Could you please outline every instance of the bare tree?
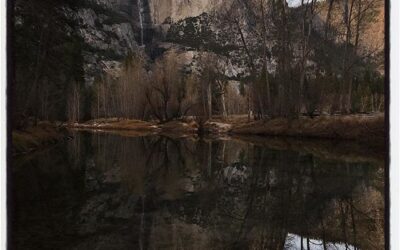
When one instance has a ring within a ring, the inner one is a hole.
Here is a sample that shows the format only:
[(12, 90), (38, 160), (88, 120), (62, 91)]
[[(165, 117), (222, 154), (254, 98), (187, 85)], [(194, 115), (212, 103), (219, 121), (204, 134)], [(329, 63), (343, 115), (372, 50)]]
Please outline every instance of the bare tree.
[(146, 99), (152, 115), (162, 122), (169, 121), (173, 119), (179, 118), (187, 114), (195, 105), (193, 101), (193, 87), (188, 84), (196, 82), (192, 80), (187, 82), (187, 77), (183, 71), (184, 65), (180, 64), (178, 61), (176, 53), (172, 52), (165, 55), (157, 61), (152, 70), (148, 86), (145, 91)]
[(81, 99), (80, 90), (78, 85), (77, 84), (73, 84), (69, 93), (68, 102), (68, 111), (67, 109), (68, 115), (68, 119), (69, 123), (74, 123), (79, 122), (80, 118), (80, 112), (81, 106), (80, 108)]
[(304, 98), (303, 93), (304, 83), (306, 75), (307, 65), (310, 53), (311, 53), (312, 49), (310, 45), (310, 40), (312, 32), (313, 26), (313, 22), (315, 15), (315, 8), (316, 0), (312, 0), (311, 2), (306, 3), (302, 0), (301, 3), (301, 7), (303, 8), (303, 12), (301, 26), (300, 52), (301, 54), (299, 62), (299, 70), (300, 80), (298, 89), (299, 91), (298, 96), (298, 100), (297, 109), (300, 114)]

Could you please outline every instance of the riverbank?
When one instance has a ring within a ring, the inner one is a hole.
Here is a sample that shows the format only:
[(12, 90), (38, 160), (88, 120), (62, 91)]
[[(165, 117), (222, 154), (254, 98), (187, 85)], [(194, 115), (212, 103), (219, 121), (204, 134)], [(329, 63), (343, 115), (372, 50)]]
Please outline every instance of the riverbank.
[(143, 134), (161, 134), (165, 133), (178, 134), (197, 134), (199, 126), (196, 122), (192, 120), (178, 121), (172, 121), (165, 123), (149, 122), (140, 120), (126, 119), (109, 118), (107, 119), (100, 119), (92, 120), (82, 123), (64, 124), (63, 126), (67, 128), (73, 129), (98, 130), (105, 130), (124, 131), (124, 133)]
[(384, 143), (385, 137), (385, 122), (384, 114), (377, 114), (373, 115), (357, 115), (335, 116), (323, 116), (314, 118), (304, 117), (294, 120), (279, 118), (270, 120), (253, 122), (233, 128), (229, 133), (244, 135), (258, 135), (279, 136), (315, 138), (354, 140), (368, 142)]
[(68, 134), (65, 128), (59, 127), (52, 123), (46, 122), (41, 122), (36, 126), (34, 126), (19, 130), (12, 130), (12, 154), (15, 155), (27, 153), (41, 149), (66, 139), (68, 138)]
[(67, 124), (63, 125), (68, 128), (76, 129), (117, 130), (133, 133), (186, 135), (197, 134), (209, 134), (218, 136), (227, 135), (237, 135), (278, 136), (302, 138), (334, 139), (353, 140), (377, 144), (384, 144), (385, 138), (385, 123), (383, 114), (376, 114), (372, 115), (323, 116), (314, 118), (304, 117), (293, 120), (282, 118), (278, 118), (267, 120), (247, 122), (247, 116), (240, 116), (230, 117), (226, 119), (215, 118), (202, 124), (200, 124), (193, 119), (186, 119), (168, 122), (162, 124), (137, 120), (124, 120), (114, 118), (93, 120), (83, 123)]
[(153, 131), (157, 133), (158, 127), (155, 123), (138, 120), (122, 119), (112, 118), (105, 118), (99, 119), (92, 120), (82, 123), (66, 123), (62, 126), (69, 128), (90, 129), (113, 130), (124, 130), (147, 131)]

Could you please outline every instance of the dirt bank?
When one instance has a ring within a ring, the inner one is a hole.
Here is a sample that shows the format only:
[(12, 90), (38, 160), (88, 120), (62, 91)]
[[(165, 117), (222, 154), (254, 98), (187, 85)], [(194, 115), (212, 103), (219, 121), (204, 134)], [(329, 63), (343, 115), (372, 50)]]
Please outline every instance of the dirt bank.
[(109, 119), (98, 119), (89, 121), (84, 123), (64, 124), (65, 127), (72, 129), (89, 130), (117, 132), (120, 131), (120, 135), (122, 133), (129, 136), (141, 136), (155, 134), (169, 134), (177, 136), (184, 135), (190, 135), (198, 133), (198, 125), (194, 120), (188, 121), (172, 121), (164, 123), (149, 122), (138, 120), (122, 119), (113, 118)]
[(100, 119), (92, 120), (82, 123), (68, 123), (64, 124), (65, 127), (70, 128), (88, 129), (111, 130), (123, 130), (146, 131), (156, 131), (159, 129), (156, 123), (138, 120), (124, 119), (110, 118), (108, 119)]
[(94, 120), (79, 124), (65, 124), (67, 128), (90, 129), (109, 131), (125, 131), (135, 134), (140, 133), (153, 134), (176, 135), (181, 136), (201, 133), (222, 136), (227, 134), (236, 135), (281, 136), (289, 137), (354, 140), (377, 144), (384, 144), (385, 134), (384, 114), (376, 114), (374, 115), (323, 116), (314, 118), (303, 117), (293, 120), (283, 118), (279, 118), (268, 120), (248, 122), (246, 116), (233, 116), (226, 119), (215, 118), (206, 122), (201, 126), (193, 119), (189, 119), (176, 121), (172, 121), (165, 123), (149, 122), (137, 120), (107, 119), (102, 119)]
[(359, 115), (337, 116), (323, 116), (315, 118), (302, 117), (296, 120), (292, 120), (281, 118), (263, 121), (257, 121), (234, 127), (230, 132), (231, 134), (250, 135), (286, 136), (293, 137), (323, 138), (332, 139), (347, 139), (372, 142), (383, 143), (385, 138), (385, 129), (384, 114), (378, 114), (376, 115)]

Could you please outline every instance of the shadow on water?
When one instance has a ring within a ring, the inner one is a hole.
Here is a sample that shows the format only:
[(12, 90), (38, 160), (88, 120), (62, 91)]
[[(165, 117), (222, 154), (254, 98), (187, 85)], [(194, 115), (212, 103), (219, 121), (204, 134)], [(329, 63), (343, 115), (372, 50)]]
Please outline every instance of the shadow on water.
[(374, 160), (369, 156), (340, 159), (336, 153), (333, 157), (325, 157), (315, 152), (326, 152), (326, 145), (319, 151), (317, 145), (283, 147), (281, 143), (251, 139), (229, 139), (225, 140), (190, 138), (174, 139), (160, 136), (138, 137), (129, 137), (104, 133), (76, 132), (74, 140), (37, 154), (14, 159), (12, 169), (13, 182), (11, 199), (15, 210), (10, 221), (12, 231), (9, 244), (11, 249), (272, 249), (384, 249), (384, 174), (380, 159)]

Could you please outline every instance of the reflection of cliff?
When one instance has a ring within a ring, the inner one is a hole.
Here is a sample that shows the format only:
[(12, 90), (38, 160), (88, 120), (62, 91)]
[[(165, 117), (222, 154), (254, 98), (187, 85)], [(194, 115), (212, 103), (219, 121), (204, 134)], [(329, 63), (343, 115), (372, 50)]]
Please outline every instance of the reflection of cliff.
[(76, 165), (68, 158), (74, 154), (65, 147), (59, 145), (52, 148), (12, 159), (12, 164), (8, 170), (10, 175), (8, 180), (11, 184), (8, 196), (10, 206), (8, 212), (8, 249), (62, 249), (66, 246), (70, 239), (68, 235), (75, 234), (75, 228), (72, 222), (77, 208), (80, 204), (80, 199), (84, 186), (84, 179), (79, 165)]
[[(40, 228), (43, 235), (32, 234), (48, 243), (50, 247), (59, 247), (53, 241), (65, 228), (74, 240), (68, 242), (69, 249), (161, 249), (283, 249), (303, 242), (305, 250), (308, 244), (325, 244), (328, 248), (354, 246), (363, 249), (383, 249), (383, 182), (380, 167), (366, 163), (344, 162), (337, 160), (323, 160), (310, 154), (284, 150), (275, 150), (245, 142), (192, 139), (173, 139), (161, 137), (130, 138), (107, 134), (76, 134), (74, 140), (68, 143), (68, 150), (56, 149), (67, 154), (63, 156), (53, 153), (38, 156), (35, 162), (41, 168), (32, 168), (28, 175), (22, 178), (23, 171), (16, 172), (20, 180), (31, 184), (25, 189), (19, 188), (21, 196), (17, 200), (20, 207), (16, 243), (32, 241), (20, 236), (30, 234), (33, 229)], [(38, 197), (47, 190), (52, 190), (50, 198), (46, 197), (48, 209), (43, 209), (39, 199), (26, 199), (26, 197)], [(56, 218), (63, 218), (67, 220), (61, 220), (63, 228), (50, 224)], [(20, 170), (28, 163), (21, 162)], [(29, 203), (29, 211), (22, 209)], [(57, 203), (57, 198), (68, 202)], [(63, 206), (51, 206), (52, 202)]]
[(121, 184), (137, 195), (145, 197), (144, 211), (148, 210), (152, 211), (150, 224), (145, 225), (147, 233), (140, 236), (154, 248), (162, 246), (177, 247), (181, 244), (192, 249), (205, 249), (242, 248), (249, 245), (256, 249), (282, 249), (283, 244), (288, 244), (288, 234), (302, 235), (306, 245), (307, 239), (317, 239), (328, 246), (341, 242), (367, 249), (380, 249), (383, 245), (383, 199), (379, 168), (365, 163), (345, 163), (338, 161), (330, 161), (289, 151), (276, 151), (245, 143), (225, 141), (174, 140), (161, 137), (149, 139), (129, 138), (103, 135), (94, 137), (93, 145), (100, 145), (95, 165), (107, 173), (112, 172), (113, 166), (119, 166)]

